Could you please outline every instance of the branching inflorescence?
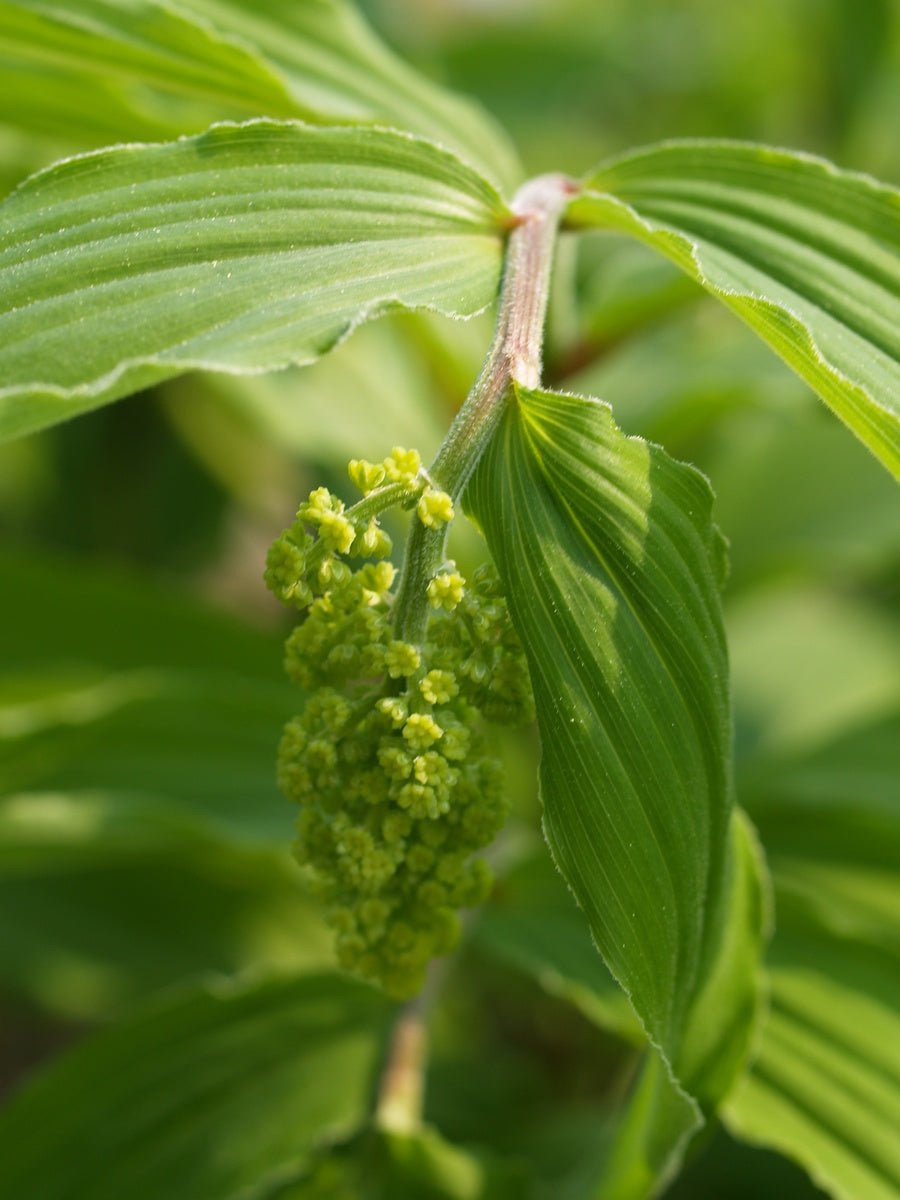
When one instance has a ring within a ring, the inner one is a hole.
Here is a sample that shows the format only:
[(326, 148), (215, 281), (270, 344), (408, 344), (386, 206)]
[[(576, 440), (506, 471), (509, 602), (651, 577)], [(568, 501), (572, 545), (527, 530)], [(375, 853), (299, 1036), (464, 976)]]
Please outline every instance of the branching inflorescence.
[(487, 862), (470, 856), (493, 839), (508, 813), (500, 765), (487, 751), (480, 719), (515, 724), (532, 718), (532, 702), (526, 664), (493, 568), (480, 566), (469, 583), (445, 560), (411, 602), (427, 608), (423, 637), (415, 642), (397, 636), (409, 623), (396, 601), (390, 541), (377, 515), (393, 503), (415, 508), (415, 520), (429, 530), (445, 532), (453, 516), (452, 497), (429, 483), (416, 452), (396, 448), (381, 464), (351, 461), (348, 473), (365, 498), (349, 509), (325, 488), (316, 489), (299, 509), (295, 523), (277, 538), (269, 553), (265, 581), (278, 598), (301, 609), (303, 618), (286, 642), (287, 675), (308, 694), (304, 709), (285, 727), (278, 758), (280, 788), (300, 806), (296, 855), (310, 869), (315, 888), (325, 901), (340, 963), (401, 999), (419, 991), (429, 959), (451, 950), (460, 935), (459, 908), (482, 902), (491, 883)]

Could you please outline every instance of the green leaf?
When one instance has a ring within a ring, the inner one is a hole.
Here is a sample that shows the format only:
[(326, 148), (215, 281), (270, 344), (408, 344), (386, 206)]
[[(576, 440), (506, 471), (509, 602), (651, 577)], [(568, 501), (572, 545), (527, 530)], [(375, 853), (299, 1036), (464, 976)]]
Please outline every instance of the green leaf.
[(371, 1081), (390, 1009), (373, 990), (335, 976), (323, 975), (238, 986), (207, 987), (170, 1000), (82, 1044), (30, 1084), (0, 1116), (0, 1191), (9, 1196), (40, 1196), (42, 1200), (66, 1200), (77, 1195), (99, 1200), (120, 1200), (121, 1196), (189, 1200), (264, 1197), (281, 1177), (302, 1167), (317, 1144), (350, 1134), (364, 1119)]
[(287, 852), (293, 816), (274, 784), (273, 755), (278, 730), (297, 705), (297, 691), (281, 683), (281, 640), (142, 581), (72, 566), (63, 559), (45, 560), (5, 554), (0, 559), (6, 619), (0, 637), (0, 759), (3, 763), (0, 803), (0, 975), (4, 988), (56, 1014), (83, 1019), (111, 1016), (151, 990), (209, 970), (318, 967), (331, 962), (331, 942)]
[(193, 368), (253, 372), (314, 360), (360, 322), (395, 306), (428, 307), (459, 316), (478, 311), (494, 297), (500, 268), (503, 209), (489, 184), (432, 144), (386, 130), (320, 128), (258, 120), (241, 126), (217, 125), (201, 137), (157, 146), (128, 146), (69, 160), (31, 179), (3, 203), (0, 242), (0, 436), (9, 437), (42, 427)]
[(697, 1103), (712, 1111), (742, 1066), (752, 1029), (762, 920), (758, 857), (745, 823), (734, 818), (730, 780), (730, 727), (727, 665), (719, 595), (724, 553), (710, 515), (712, 496), (704, 477), (644, 442), (621, 434), (604, 404), (585, 398), (519, 389), (467, 495), (506, 585), (512, 616), (528, 653), (542, 742), (541, 781), (545, 833), (555, 860), (586, 916), (596, 943), (665, 1061), (637, 1094), (604, 1196), (639, 1196), (669, 1176), (684, 1139), (699, 1120)]
[(5, 949), (0, 963), (1, 990), (55, 1016), (77, 1021), (109, 1020), (156, 990), (215, 972), (232, 975), (245, 970), (320, 970), (333, 964), (332, 939), (287, 850), (253, 850), (220, 836), (185, 806), (162, 797), (136, 797), (118, 793), (32, 793), (0, 798), (0, 941)]
[(896, 1134), (900, 1119), (900, 884), (900, 791), (896, 783), (900, 711), (847, 732), (808, 754), (774, 759), (754, 773), (747, 793), (767, 845), (775, 890), (778, 922), (770, 953), (771, 999), (758, 1056), (728, 1102), (724, 1115), (732, 1133), (789, 1155), (805, 1166), (815, 1181), (841, 1200), (888, 1200), (900, 1193), (900, 1154)]
[(586, 180), (587, 192), (573, 202), (568, 217), (574, 226), (607, 228), (629, 233), (662, 252), (745, 320), (818, 394), (891, 471), (900, 475), (900, 194), (866, 176), (840, 171), (823, 161), (766, 147), (726, 142), (685, 141), (652, 147), (604, 164)]
[(724, 1113), (732, 1134), (790, 1155), (807, 1168), (814, 1181), (840, 1200), (894, 1200), (900, 1189), (900, 1160), (895, 1133), (900, 1122), (900, 1021), (895, 1010), (900, 978), (896, 964), (877, 960), (853, 943), (805, 938), (796, 945), (785, 935), (772, 968), (770, 1009), (759, 1054), (749, 1075), (742, 1081)]
[(320, 120), (385, 123), (415, 132), (448, 147), (499, 184), (508, 187), (518, 182), (522, 173), (504, 130), (475, 103), (437, 87), (409, 67), (382, 44), (352, 6), (342, 0), (308, 0), (288, 7), (276, 0), (187, 0), (187, 7), (221, 33), (253, 46), (281, 73), (295, 102)]
[(187, 816), (229, 841), (257, 845), (285, 844), (291, 837), (292, 813), (274, 785), (273, 755), (279, 728), (297, 709), (300, 697), (287, 683), (250, 681), (226, 668), (207, 673), (145, 669), (113, 671), (62, 669), (0, 678), (0, 746), (5, 760), (4, 786), (18, 790), (110, 789), (138, 806), (159, 797), (183, 805)]
[(180, 809), (183, 821), (229, 843), (254, 846), (285, 845), (290, 838), (292, 813), (275, 786), (273, 758), (278, 729), (296, 709), (299, 694), (281, 678), (281, 638), (251, 628), (201, 605), (130, 579), (71, 567), (63, 560), (30, 559), (7, 554), (0, 561), (7, 621), (0, 632), (0, 751), (4, 764), (2, 791), (111, 792), (134, 808), (126, 825), (148, 806)]
[[(42, 100), (39, 87), (28, 87), (16, 101), (12, 95), (0, 113), (8, 122), (45, 133), (65, 120), (63, 87), (77, 79), (84, 105), (113, 89), (118, 99), (107, 118), (119, 127), (107, 141), (136, 138), (133, 121), (166, 120), (171, 133), (193, 132), (222, 117), (297, 117), (315, 124), (380, 123), (419, 133), (449, 148), (506, 186), (518, 180), (519, 170), (505, 135), (478, 106), (435, 86), (391, 54), (350, 5), (338, 0), (304, 0), (303, 4), (285, 5), (271, 0), (250, 4), (235, 0), (188, 0), (177, 7), (151, 0), (83, 0), (77, 7), (48, 0), (5, 0), (0, 5), (0, 51), (15, 68), (30, 71), (50, 101)], [(172, 94), (182, 101), (173, 113)]]

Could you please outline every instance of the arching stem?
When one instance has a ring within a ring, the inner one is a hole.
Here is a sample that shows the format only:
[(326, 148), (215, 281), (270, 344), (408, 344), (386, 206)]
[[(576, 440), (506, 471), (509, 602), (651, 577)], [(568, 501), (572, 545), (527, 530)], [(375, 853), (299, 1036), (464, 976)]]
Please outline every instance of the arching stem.
[[(510, 206), (518, 221), (509, 236), (496, 326), (492, 343), (480, 373), (428, 471), (431, 481), (458, 501), (503, 414), (513, 382), (532, 388), (540, 384), (544, 329), (553, 256), (559, 222), (565, 206), (578, 189), (576, 183), (563, 175), (540, 176), (523, 185)], [(428, 618), (427, 585), (444, 561), (447, 529), (431, 529), (413, 519), (395, 605), (395, 635), (401, 640), (419, 644), (423, 641)]]

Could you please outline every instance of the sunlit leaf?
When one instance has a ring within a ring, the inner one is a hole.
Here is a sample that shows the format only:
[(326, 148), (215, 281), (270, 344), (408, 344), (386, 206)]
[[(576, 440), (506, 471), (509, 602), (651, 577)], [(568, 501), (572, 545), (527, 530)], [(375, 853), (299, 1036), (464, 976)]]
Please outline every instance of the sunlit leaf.
[(314, 360), (361, 321), (395, 306), (428, 307), (456, 315), (472, 314), (494, 298), (500, 266), (503, 207), (485, 180), (435, 146), (388, 130), (322, 129), (296, 124), (259, 121), (215, 127), (201, 137), (157, 146), (128, 146), (70, 160), (32, 178), (3, 203), (0, 260), (0, 435), (8, 437), (41, 427), (198, 366), (234, 372), (257, 371)]
[(329, 974), (248, 985), (209, 987), (167, 1001), (82, 1044), (27, 1087), (0, 1116), (0, 1186), (5, 1194), (60, 1200), (78, 1195), (100, 1200), (119, 1200), (122, 1196), (186, 1200), (264, 1197), (286, 1173), (301, 1168), (316, 1144), (349, 1135), (363, 1120), (390, 1007), (373, 990)]
[(572, 203), (569, 220), (577, 226), (607, 228), (630, 233), (661, 251), (736, 312), (794, 368), (889, 469), (900, 475), (900, 197), (896, 191), (865, 176), (839, 171), (823, 161), (769, 148), (737, 143), (696, 141), (661, 144), (602, 165), (587, 181), (587, 192)]
[[(16, 70), (33, 75), (18, 98), (0, 91), (0, 119), (44, 134), (65, 124), (66, 90), (70, 81), (78, 80), (78, 106), (91, 110), (96, 99), (115, 97), (106, 119), (115, 129), (111, 137), (93, 139), (93, 146), (147, 135), (134, 126), (152, 119), (168, 123), (170, 132), (195, 132), (218, 118), (295, 117), (314, 123), (381, 123), (422, 134), (454, 150), (504, 185), (515, 181), (519, 172), (505, 135), (477, 106), (430, 83), (387, 50), (350, 5), (340, 0), (304, 0), (300, 5), (234, 0), (187, 0), (176, 7), (151, 0), (84, 0), (76, 6), (45, 0), (4, 0), (0, 5), (0, 52)], [(79, 140), (90, 135), (89, 128), (72, 127), (67, 127)], [(171, 106), (171, 96), (179, 97), (180, 107)]]
[(712, 1110), (742, 1066), (753, 1024), (761, 921), (758, 862), (752, 838), (731, 807), (728, 678), (719, 596), (724, 553), (710, 515), (712, 495), (704, 478), (641, 440), (626, 437), (614, 426), (608, 406), (586, 398), (519, 390), (475, 477), (468, 496), (506, 585), (511, 611), (529, 658), (542, 742), (541, 779), (545, 834), (559, 868), (585, 913), (597, 945), (668, 1065), (648, 1069), (612, 1160), (605, 1196), (644, 1196), (666, 1176), (698, 1117), (698, 1106)]

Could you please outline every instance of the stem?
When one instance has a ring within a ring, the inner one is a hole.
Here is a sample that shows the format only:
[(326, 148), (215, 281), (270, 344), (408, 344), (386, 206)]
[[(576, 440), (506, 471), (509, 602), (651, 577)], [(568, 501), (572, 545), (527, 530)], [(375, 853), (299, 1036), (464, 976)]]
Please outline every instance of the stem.
[(375, 1113), (375, 1123), (381, 1128), (397, 1132), (409, 1133), (421, 1125), (424, 1096), (424, 1077), (428, 1045), (427, 1016), (436, 998), (446, 967), (446, 962), (432, 962), (424, 987), (419, 995), (403, 1006), (395, 1021), (384, 1067), (381, 1074)]
[[(562, 211), (578, 185), (563, 175), (544, 175), (527, 182), (514, 197), (511, 208), (518, 220), (509, 237), (496, 326), (492, 343), (480, 373), (428, 471), (431, 480), (458, 501), (505, 410), (511, 383), (532, 389), (540, 385), (544, 327), (552, 262), (557, 230)], [(395, 605), (396, 638), (416, 644), (423, 642), (428, 616), (426, 586), (445, 558), (447, 527), (433, 531), (414, 518), (407, 543), (404, 565)]]
[(424, 1069), (427, 1045), (427, 1033), (421, 1013), (410, 1004), (402, 1009), (394, 1024), (386, 1062), (381, 1078), (374, 1122), (381, 1128), (395, 1132), (409, 1133), (419, 1127), (422, 1117), (424, 1093)]

